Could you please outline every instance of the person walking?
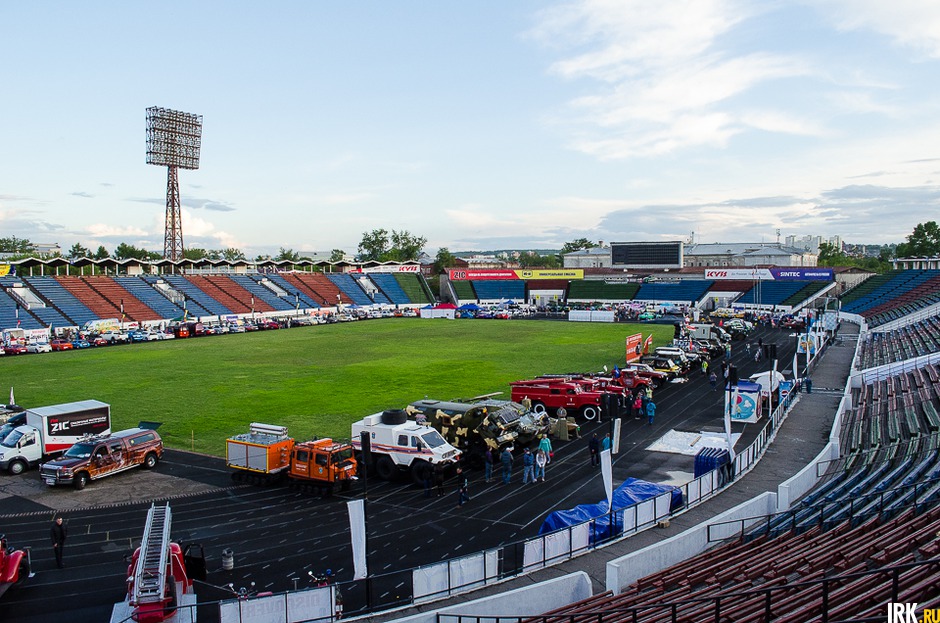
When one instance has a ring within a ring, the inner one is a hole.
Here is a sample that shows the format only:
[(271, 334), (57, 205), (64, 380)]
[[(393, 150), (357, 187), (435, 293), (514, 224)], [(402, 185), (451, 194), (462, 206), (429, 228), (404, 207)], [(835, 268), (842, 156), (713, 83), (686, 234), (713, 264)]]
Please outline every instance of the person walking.
[(708, 361), (704, 357), (704, 353), (703, 356), (703, 360), (702, 358), (701, 368), (703, 376), (707, 376), (708, 374), (709, 365)]
[(67, 536), (67, 527), (63, 522), (63, 518), (60, 516), (55, 518), (54, 522), (51, 528), (50, 534), (55, 556), (57, 566), (59, 569), (64, 568), (63, 553), (65, 543)]
[(463, 506), (463, 504), (469, 501), (469, 483), (468, 479), (463, 473), (462, 468), (458, 467), (456, 471), (456, 476), (457, 496), (458, 498), (456, 507), (459, 508)]
[(535, 459), (535, 480), (545, 482), (545, 469), (549, 459), (548, 455), (541, 449), (539, 449), (536, 454)]
[(709, 382), (713, 391), (716, 391), (717, 383), (718, 379), (716, 374), (713, 370), (709, 376)]
[(652, 425), (654, 423), (654, 419), (656, 411), (656, 406), (654, 402), (650, 401), (647, 405), (646, 409), (648, 421), (648, 425)]
[(546, 463), (549, 463), (551, 461), (553, 454), (553, 450), (551, 442), (547, 434), (543, 434), (539, 443), (538, 450), (544, 451), (546, 458)]
[(527, 484), (530, 482), (535, 482), (534, 471), (535, 461), (532, 453), (529, 448), (525, 448), (523, 458), (523, 485)]
[(439, 462), (434, 465), (434, 475), (437, 492), (437, 497), (444, 497), (444, 491), (445, 471), (443, 462)]
[(511, 452), (510, 447), (505, 447), (500, 456), (502, 471), (502, 478), (503, 484), (509, 484), (511, 480), (511, 476), (513, 459)]
[(725, 360), (730, 361), (732, 356), (732, 352), (731, 345), (726, 343), (725, 348)]
[(487, 447), (484, 457), (485, 477), (485, 482), (487, 483), (491, 482), (493, 469), (494, 461), (492, 450), (490, 447)]
[(633, 408), (635, 415), (635, 419), (638, 420), (643, 416), (643, 405), (642, 396), (645, 394), (638, 392), (633, 402)]
[(591, 464), (592, 467), (599, 466), (600, 464), (599, 456), (600, 446), (600, 441), (598, 438), (597, 433), (594, 433), (589, 441), (589, 448)]

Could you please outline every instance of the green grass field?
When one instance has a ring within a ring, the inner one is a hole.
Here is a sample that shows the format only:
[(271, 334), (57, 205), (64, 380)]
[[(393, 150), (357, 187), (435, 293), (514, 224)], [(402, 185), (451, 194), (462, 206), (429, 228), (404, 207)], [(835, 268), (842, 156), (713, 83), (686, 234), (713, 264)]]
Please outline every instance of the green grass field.
[(163, 422), (159, 430), (168, 446), (223, 456), (225, 438), (246, 431), (251, 421), (287, 425), (295, 439), (323, 436), (348, 439), (352, 421), (387, 408), (400, 408), (421, 397), (449, 399), (502, 391), (508, 400), (508, 382), (538, 374), (596, 370), (623, 362), (625, 337), (643, 330), (644, 336), (653, 331), (655, 346), (672, 340), (672, 325), (635, 325), (541, 321), (453, 321), (410, 319), (370, 321), (52, 353), (0, 358), (0, 396), (12, 385), (18, 404), (30, 407), (94, 398), (111, 404), (114, 430), (135, 426), (140, 419)]

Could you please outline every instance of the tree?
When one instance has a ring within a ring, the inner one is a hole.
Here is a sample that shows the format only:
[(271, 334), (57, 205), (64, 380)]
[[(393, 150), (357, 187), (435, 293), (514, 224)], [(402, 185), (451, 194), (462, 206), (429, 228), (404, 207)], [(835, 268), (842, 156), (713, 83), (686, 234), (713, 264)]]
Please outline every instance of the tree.
[(391, 237), (391, 248), (386, 255), (384, 262), (389, 260), (401, 262), (408, 261), (417, 260), (424, 246), (427, 242), (427, 238), (415, 236), (404, 230), (400, 232), (393, 230)]
[(101, 244), (93, 255), (93, 259), (97, 259), (99, 260), (106, 259), (110, 257), (110, 255), (106, 248), (102, 245)]
[(552, 254), (542, 255), (534, 251), (530, 251), (521, 253), (517, 261), (520, 267), (525, 268), (558, 268), (560, 263), (557, 255)]
[(376, 229), (371, 232), (364, 233), (357, 249), (358, 257), (359, 261), (363, 262), (372, 261), (382, 261), (382, 257), (387, 251), (389, 244), (388, 231), (384, 229)]
[(15, 236), (12, 236), (8, 238), (0, 238), (0, 252), (7, 253), (27, 253), (33, 250), (33, 244), (27, 239), (20, 239)]
[(228, 261), (233, 261), (244, 260), (245, 256), (243, 252), (236, 248), (226, 248), (221, 252), (222, 258)]
[(342, 262), (345, 258), (346, 254), (342, 249), (333, 249), (330, 256), (329, 261), (332, 263)]
[(907, 238), (907, 242), (897, 245), (897, 257), (935, 257), (940, 255), (940, 227), (935, 220), (918, 224)]
[(573, 241), (567, 242), (562, 246), (560, 254), (563, 255), (577, 251), (593, 248), (600, 245), (582, 237), (582, 238)]
[(158, 259), (161, 257), (159, 253), (150, 251), (125, 243), (121, 243), (116, 248), (113, 257), (118, 260), (125, 259), (137, 259), (141, 260)]
[(449, 252), (449, 249), (445, 247), (441, 247), (438, 251), (435, 259), (434, 268), (436, 273), (439, 274), (446, 272), (450, 268), (456, 265), (456, 256)]
[(286, 249), (281, 247), (278, 254), (275, 258), (276, 261), (284, 261), (295, 262), (300, 259), (300, 254), (292, 249)]
[(74, 258), (91, 257), (92, 255), (91, 251), (79, 243), (75, 243), (70, 249), (68, 253), (68, 258)]
[(191, 248), (183, 250), (183, 259), (192, 260), (198, 260), (207, 258), (210, 254), (205, 249), (199, 248)]

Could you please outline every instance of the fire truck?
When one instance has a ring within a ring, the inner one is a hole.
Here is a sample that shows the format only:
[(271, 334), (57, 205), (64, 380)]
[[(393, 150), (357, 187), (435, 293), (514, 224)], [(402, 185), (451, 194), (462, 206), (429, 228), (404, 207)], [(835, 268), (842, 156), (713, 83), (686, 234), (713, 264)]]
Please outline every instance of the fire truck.
[[(185, 553), (179, 545), (170, 540), (171, 518), (170, 506), (166, 505), (161, 507), (154, 505), (149, 509), (140, 547), (133, 554), (127, 573), (127, 594), (124, 600), (114, 605), (110, 621), (118, 623), (134, 620), (138, 623), (190, 623), (196, 620), (195, 606), (197, 601), (193, 588), (193, 579), (205, 580), (205, 560), (198, 546), (190, 546)], [(198, 549), (199, 555), (191, 554)]]
[(248, 432), (227, 439), (226, 450), (227, 465), (234, 470), (232, 477), (236, 482), (248, 482), (254, 484), (270, 484), (287, 477), (291, 483), (308, 492), (329, 496), (337, 483), (343, 491), (349, 489), (351, 482), (356, 479), (357, 467), (351, 444), (334, 441), (328, 438), (299, 442), (288, 436), (287, 427), (252, 422)]
[(604, 395), (611, 392), (585, 389), (584, 384), (572, 380), (543, 378), (539, 379), (517, 381), (510, 383), (512, 400), (521, 403), (527, 400), (531, 401), (532, 410), (538, 413), (547, 412), (553, 414), (558, 414), (560, 409), (564, 409), (566, 413), (578, 414), (583, 420), (594, 421), (600, 416)]
[(0, 533), (0, 597), (11, 587), (21, 585), (27, 578), (32, 576), (29, 550), (15, 550), (8, 546), (6, 536)]

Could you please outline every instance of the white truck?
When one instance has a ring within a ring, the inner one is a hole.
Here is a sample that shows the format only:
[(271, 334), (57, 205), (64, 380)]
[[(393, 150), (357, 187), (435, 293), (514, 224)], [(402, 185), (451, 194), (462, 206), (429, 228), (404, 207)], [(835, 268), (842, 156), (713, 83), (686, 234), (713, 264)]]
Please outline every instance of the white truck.
[(687, 328), (691, 338), (705, 340), (716, 340), (722, 343), (731, 342), (731, 336), (720, 327), (712, 324), (688, 324)]
[(21, 474), (29, 468), (60, 454), (87, 435), (107, 434), (111, 432), (110, 405), (96, 400), (85, 400), (75, 402), (36, 408), (26, 410), (26, 423), (15, 428), (0, 442), (0, 470), (6, 470), (13, 474)]
[(352, 424), (352, 445), (358, 451), (362, 452), (362, 432), (368, 433), (369, 451), (370, 458), (367, 465), (369, 473), (375, 472), (382, 480), (392, 480), (402, 473), (409, 473), (416, 484), (422, 484), (437, 464), (443, 464), (447, 467), (457, 462), (461, 452), (445, 440), (437, 430), (428, 425), (409, 421), (404, 410), (397, 409), (371, 415)]

